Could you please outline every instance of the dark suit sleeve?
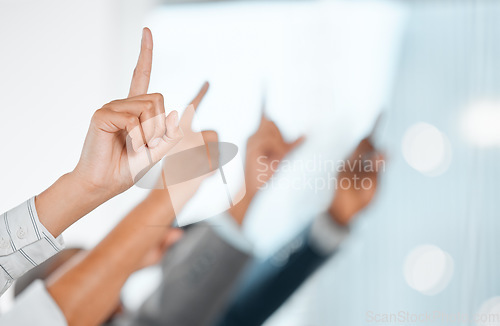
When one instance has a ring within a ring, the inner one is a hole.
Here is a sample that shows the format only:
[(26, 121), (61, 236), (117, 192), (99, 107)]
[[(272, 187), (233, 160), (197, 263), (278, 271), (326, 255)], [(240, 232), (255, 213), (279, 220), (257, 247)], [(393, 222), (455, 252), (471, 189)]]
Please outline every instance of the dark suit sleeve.
[(265, 261), (257, 261), (252, 264), (244, 275), (234, 294), (233, 300), (226, 311), (215, 325), (220, 326), (255, 326), (260, 325), (269, 317), (303, 284), (305, 280), (313, 274), (331, 255), (323, 253), (310, 244), (310, 225), (280, 250)]
[(148, 298), (134, 318), (133, 325), (153, 326), (158, 325), (190, 326), (211, 324), (224, 308), (229, 300), (231, 291), (250, 257), (249, 253), (241, 251), (226, 241), (210, 226), (204, 223), (200, 223), (191, 227), (180, 241), (166, 257), (163, 263), (164, 278), (159, 288)]

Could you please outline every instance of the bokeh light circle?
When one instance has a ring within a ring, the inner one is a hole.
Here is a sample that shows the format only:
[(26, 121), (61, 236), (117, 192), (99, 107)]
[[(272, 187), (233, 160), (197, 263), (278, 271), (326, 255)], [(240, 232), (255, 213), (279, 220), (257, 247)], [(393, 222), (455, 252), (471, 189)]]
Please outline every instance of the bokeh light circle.
[(500, 101), (492, 101), (482, 100), (484, 101), (473, 102), (462, 114), (460, 124), (462, 133), (468, 142), (476, 146), (484, 148), (491, 147), (496, 147), (500, 146), (500, 128), (497, 127), (500, 125)]
[(409, 286), (419, 292), (426, 295), (435, 295), (441, 292), (449, 283), (453, 275), (454, 267), (454, 263), (452, 257), (447, 253), (435, 245), (420, 245), (414, 249), (407, 255), (404, 266), (404, 277)]
[(484, 302), (479, 309), (475, 316), (475, 324), (478, 326), (500, 326), (500, 296), (496, 296), (489, 299)]
[(451, 162), (451, 146), (447, 137), (433, 125), (426, 123), (420, 122), (413, 125), (406, 131), (402, 141), (402, 149), (403, 155), (406, 161), (411, 167), (425, 175), (430, 176), (437, 176), (445, 172), (448, 168)]

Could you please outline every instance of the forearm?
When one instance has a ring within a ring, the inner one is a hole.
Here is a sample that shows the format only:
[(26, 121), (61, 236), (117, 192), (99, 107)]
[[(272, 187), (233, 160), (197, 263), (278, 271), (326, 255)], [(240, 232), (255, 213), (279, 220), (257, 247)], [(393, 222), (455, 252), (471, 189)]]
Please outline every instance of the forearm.
[(129, 276), (141, 267), (141, 263), (148, 250), (158, 244), (175, 217), (168, 196), (166, 202), (158, 202), (162, 198), (152, 194), (125, 217), (115, 229), (94, 249), (72, 267), (63, 274), (48, 281), (48, 290), (61, 309), (68, 321), (69, 325), (97, 325), (107, 319), (118, 303), (121, 288)]
[(79, 219), (90, 212), (108, 199), (109, 199), (104, 193), (88, 185), (85, 181), (80, 179), (76, 174), (72, 172), (64, 175), (46, 190), (36, 197), (35, 204), (40, 221), (54, 237), (58, 237), (63, 231)]

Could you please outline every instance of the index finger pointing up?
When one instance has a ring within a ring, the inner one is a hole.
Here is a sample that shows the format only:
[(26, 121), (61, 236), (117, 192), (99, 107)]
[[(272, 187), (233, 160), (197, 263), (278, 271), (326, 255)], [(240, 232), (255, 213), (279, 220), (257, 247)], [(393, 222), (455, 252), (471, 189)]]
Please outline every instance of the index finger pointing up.
[(152, 66), (153, 41), (151, 32), (148, 28), (144, 28), (142, 33), (141, 48), (137, 64), (134, 70), (132, 80), (128, 97), (132, 97), (140, 95), (147, 94)]
[(195, 110), (196, 110), (198, 106), (204, 97), (209, 87), (209, 83), (205, 81), (200, 90), (196, 96), (191, 102), (190, 104), (192, 104)]
[(205, 82), (198, 93), (188, 106), (184, 112), (180, 120), (180, 123), (181, 129), (185, 130), (190, 130), (192, 122), (194, 118), (194, 114), (198, 106), (206, 94), (209, 87), (209, 83)]

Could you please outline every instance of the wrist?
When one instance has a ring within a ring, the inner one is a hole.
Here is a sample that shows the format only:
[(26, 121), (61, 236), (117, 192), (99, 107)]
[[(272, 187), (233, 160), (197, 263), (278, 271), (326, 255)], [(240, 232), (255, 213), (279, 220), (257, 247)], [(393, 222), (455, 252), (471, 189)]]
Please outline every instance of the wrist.
[(355, 214), (346, 206), (350, 206), (345, 202), (341, 203), (341, 201), (339, 200), (334, 199), (334, 200), (332, 204), (328, 209), (328, 213), (333, 221), (339, 225), (342, 226), (347, 226)]
[(74, 169), (74, 170), (64, 175), (63, 177), (66, 178), (67, 182), (76, 185), (80, 188), (84, 190), (88, 194), (92, 194), (93, 197), (99, 197), (102, 202), (104, 202), (115, 196), (111, 187), (106, 188), (95, 184), (88, 180), (78, 169)]
[(255, 189), (257, 188), (246, 187), (245, 185), (245, 188), (241, 190), (242, 192), (244, 191), (243, 201), (244, 199), (248, 204), (249, 205), (252, 201), (253, 199), (256, 195), (259, 190), (259, 188)]
[(111, 184), (106, 187), (99, 185), (94, 182), (87, 176), (81, 172), (78, 165), (74, 170), (68, 173), (63, 176), (67, 182), (76, 185), (90, 195), (103, 203), (112, 198), (119, 193), (113, 188), (113, 184)]
[(72, 172), (62, 176), (51, 186), (35, 198), (35, 205), (40, 221), (54, 237), (58, 237), (63, 231), (79, 219), (90, 212), (108, 199), (104, 193), (98, 189), (91, 187), (76, 174)]

